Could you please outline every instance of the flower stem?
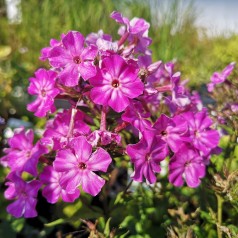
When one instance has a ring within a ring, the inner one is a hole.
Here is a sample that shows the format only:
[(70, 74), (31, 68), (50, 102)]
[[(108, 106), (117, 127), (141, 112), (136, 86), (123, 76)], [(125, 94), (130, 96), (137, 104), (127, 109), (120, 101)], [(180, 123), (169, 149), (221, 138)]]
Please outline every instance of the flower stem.
[(73, 108), (72, 108), (70, 121), (68, 133), (67, 134), (67, 138), (73, 137), (72, 136), (72, 134), (74, 126), (74, 122), (77, 111), (77, 109)]
[(103, 105), (101, 115), (100, 130), (102, 131), (106, 131), (106, 118), (107, 108), (108, 107), (104, 106)]
[(122, 36), (118, 42), (118, 47), (119, 47), (125, 42), (129, 35), (129, 33), (127, 32), (123, 35)]
[(222, 232), (220, 228), (222, 225), (222, 214), (223, 202), (223, 198), (219, 195), (217, 193), (216, 197), (217, 195), (217, 221), (218, 223), (217, 228), (217, 232), (218, 238), (222, 238)]

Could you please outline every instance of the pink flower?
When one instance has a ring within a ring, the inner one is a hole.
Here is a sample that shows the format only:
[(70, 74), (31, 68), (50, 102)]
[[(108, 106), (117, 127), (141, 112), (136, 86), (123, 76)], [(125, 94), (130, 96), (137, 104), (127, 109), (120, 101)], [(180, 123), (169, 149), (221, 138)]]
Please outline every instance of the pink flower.
[(161, 137), (161, 139), (165, 141), (169, 147), (173, 152), (177, 152), (180, 147), (184, 142), (189, 140), (189, 137), (184, 134), (188, 131), (188, 126), (186, 121), (180, 117), (178, 116), (172, 119), (163, 114), (160, 114), (162, 115), (158, 118), (153, 127), (156, 131)]
[(211, 152), (210, 151), (218, 146), (219, 141), (220, 137), (218, 131), (216, 130), (211, 129), (210, 127), (213, 123), (211, 119), (207, 114), (207, 112), (205, 109), (200, 112), (195, 113), (191, 112), (187, 112), (180, 115), (187, 121), (189, 132), (189, 137), (190, 135), (192, 145), (197, 149), (204, 155), (206, 155)]
[(15, 201), (7, 207), (7, 212), (16, 217), (17, 218), (19, 218), (23, 216), (26, 218), (36, 217), (37, 215), (36, 209), (35, 209), (37, 201), (36, 197), (37, 197), (38, 190), (40, 189), (41, 185), (40, 181), (35, 180), (29, 181), (31, 182), (26, 182), (19, 177), (19, 176), (14, 173), (10, 173), (8, 177), (10, 181), (5, 184), (9, 187), (5, 191), (4, 195), (6, 199), (11, 200), (15, 199)]
[(128, 122), (141, 132), (149, 128), (150, 130), (151, 126), (151, 122), (144, 118), (148, 118), (150, 117), (150, 113), (146, 111), (141, 102), (137, 101), (135, 102), (131, 102), (131, 104), (127, 107), (125, 111), (122, 115), (122, 120)]
[[(140, 52), (144, 53), (146, 52), (148, 47), (151, 43), (152, 42), (151, 38), (148, 37), (148, 30), (150, 26), (150, 24), (144, 20), (145, 19), (134, 17), (131, 21), (127, 18), (125, 17), (119, 12), (114, 11), (113, 13), (112, 11), (111, 18), (112, 18), (117, 22), (124, 25), (120, 28), (118, 33), (123, 37), (125, 41), (127, 38), (129, 42), (134, 45), (134, 49), (136, 52)], [(121, 44), (121, 42), (118, 43)]]
[(213, 74), (210, 79), (211, 81), (207, 86), (208, 92), (212, 92), (217, 84), (220, 84), (226, 81), (227, 77), (232, 73), (233, 69), (234, 71), (235, 63), (233, 62), (231, 63), (227, 66), (226, 67), (221, 73), (217, 72), (213, 73)]
[(40, 176), (40, 179), (42, 183), (46, 184), (42, 191), (42, 195), (46, 198), (48, 202), (53, 204), (57, 202), (60, 197), (62, 197), (62, 200), (66, 202), (74, 202), (74, 200), (78, 198), (80, 194), (80, 192), (78, 188), (76, 188), (74, 192), (69, 194), (66, 190), (62, 188), (61, 184), (61, 180), (64, 174), (60, 172), (56, 172), (52, 166), (46, 166)]
[(82, 77), (85, 81), (92, 77), (96, 75), (96, 69), (93, 62), (97, 54), (97, 48), (92, 45), (88, 47), (84, 48), (84, 38), (82, 34), (75, 31), (71, 31), (65, 35), (62, 40), (62, 46), (58, 46), (54, 47), (49, 53), (49, 62), (53, 67), (62, 69), (58, 76), (64, 85), (69, 87), (77, 85), (80, 77)]
[(131, 158), (131, 160), (134, 165), (134, 170), (135, 170), (134, 174), (132, 178), (136, 181), (141, 182), (143, 181), (143, 177), (145, 177), (147, 181), (151, 184), (156, 182), (156, 178), (155, 173), (159, 173), (161, 169), (159, 163), (163, 160), (164, 160), (168, 153), (168, 151), (165, 146), (165, 142), (158, 136), (155, 135), (155, 132), (149, 131), (144, 131), (142, 134), (142, 139), (136, 144), (132, 145), (128, 145), (126, 149), (127, 153)]
[(27, 105), (27, 109), (32, 112), (35, 112), (34, 115), (39, 117), (43, 117), (46, 116), (47, 112), (55, 112), (54, 99), (60, 92), (55, 86), (55, 82), (57, 75), (56, 73), (52, 71), (48, 71), (44, 69), (40, 69), (35, 72), (35, 74), (36, 78), (30, 78), (30, 85), (28, 88), (28, 93), (32, 95), (37, 95), (37, 96), (36, 100), (31, 103)]
[(47, 153), (47, 149), (44, 147), (38, 142), (34, 145), (33, 144), (34, 135), (32, 130), (29, 130), (25, 131), (24, 128), (20, 128), (22, 129), (15, 130), (13, 137), (8, 140), (8, 145), (9, 143), (10, 148), (5, 149), (4, 151), (7, 155), (2, 158), (7, 164), (10, 168), (12, 173), (13, 172), (18, 172), (20, 173), (24, 171), (29, 173), (36, 177), (37, 173), (37, 166), (39, 157), (43, 154)]
[(106, 172), (108, 167), (112, 160), (109, 154), (103, 148), (99, 148), (92, 154), (92, 147), (87, 141), (85, 137), (81, 136), (71, 141), (69, 149), (61, 150), (57, 153), (56, 158), (53, 164), (56, 171), (66, 173), (62, 175), (61, 182), (62, 187), (66, 190), (66, 192), (71, 194), (75, 192), (76, 188), (81, 185), (83, 190), (88, 193), (94, 196), (98, 194), (106, 181), (93, 172), (98, 171)]
[(143, 93), (144, 85), (140, 80), (137, 75), (139, 71), (135, 67), (126, 63), (123, 58), (118, 55), (113, 55), (106, 58), (102, 61), (102, 69), (98, 70), (98, 74), (94, 78), (90, 79), (90, 83), (91, 83), (93, 87), (90, 94), (91, 98), (94, 103), (110, 107), (117, 112), (122, 112), (130, 103), (129, 99), (135, 98)]
[(205, 166), (204, 159), (198, 154), (197, 150), (188, 145), (184, 144), (180, 149), (171, 159), (169, 165), (169, 181), (176, 186), (182, 186), (184, 182), (183, 181), (183, 177), (189, 187), (198, 187), (201, 181), (199, 180), (205, 176)]
[(111, 131), (95, 130), (87, 137), (87, 141), (94, 147), (100, 145), (108, 145), (112, 143), (119, 145), (121, 144), (121, 136), (119, 134), (110, 132)]
[(73, 108), (69, 110), (65, 110), (62, 112), (57, 114), (55, 118), (52, 122), (48, 124), (45, 132), (44, 133), (42, 141), (49, 141), (49, 140), (53, 142), (53, 149), (56, 150), (63, 148), (74, 138), (82, 135), (86, 135), (90, 133), (90, 128), (84, 121), (84, 117), (85, 117), (84, 113), (79, 110), (73, 109)]

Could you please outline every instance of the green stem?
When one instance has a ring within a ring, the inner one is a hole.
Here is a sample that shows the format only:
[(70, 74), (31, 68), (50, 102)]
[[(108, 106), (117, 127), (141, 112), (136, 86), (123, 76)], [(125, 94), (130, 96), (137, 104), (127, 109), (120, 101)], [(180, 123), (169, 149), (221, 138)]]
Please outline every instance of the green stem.
[(223, 202), (223, 198), (219, 195), (217, 193), (216, 197), (217, 195), (217, 223), (218, 221), (217, 232), (218, 238), (222, 238), (222, 232), (220, 228), (222, 225), (222, 214)]

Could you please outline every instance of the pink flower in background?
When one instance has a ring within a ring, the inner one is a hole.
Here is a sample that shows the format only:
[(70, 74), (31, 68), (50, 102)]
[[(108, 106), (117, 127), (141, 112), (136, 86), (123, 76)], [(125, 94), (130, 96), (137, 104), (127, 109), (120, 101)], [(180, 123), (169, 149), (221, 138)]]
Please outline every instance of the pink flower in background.
[(112, 41), (112, 39), (111, 35), (105, 34), (104, 34), (103, 30), (100, 30), (96, 33), (91, 33), (88, 35), (87, 36), (85, 40), (85, 41), (87, 44), (88, 45), (93, 45), (97, 46), (97, 41), (98, 39), (102, 39), (110, 42)]
[(52, 49), (49, 53), (49, 61), (52, 66), (61, 70), (58, 76), (63, 84), (69, 87), (77, 85), (80, 77), (82, 77), (85, 81), (92, 77), (96, 75), (96, 69), (93, 62), (97, 54), (97, 48), (92, 45), (88, 47), (84, 48), (84, 36), (80, 33), (75, 31), (71, 31), (65, 35), (62, 40), (62, 46), (57, 46), (52, 48)]
[(36, 199), (39, 188), (40, 190), (41, 184), (39, 181), (35, 180), (29, 181), (31, 182), (26, 182), (20, 178), (17, 174), (13, 173), (12, 173), (8, 175), (8, 179), (11, 181), (6, 182), (7, 188), (4, 194), (5, 198), (9, 200), (13, 200), (14, 199), (15, 201), (9, 205), (8, 204), (7, 210), (10, 214), (17, 218), (19, 218), (23, 216), (26, 218), (36, 217), (37, 216), (37, 212), (35, 208), (36, 207), (37, 199)]
[(25, 131), (24, 128), (20, 128), (22, 129), (15, 130), (13, 137), (8, 140), (8, 145), (9, 143), (10, 148), (6, 148), (4, 151), (7, 155), (1, 158), (11, 170), (11, 172), (16, 172), (20, 173), (24, 171), (29, 173), (33, 175), (33, 176), (37, 176), (37, 167), (38, 161), (41, 155), (47, 153), (47, 149), (44, 147), (38, 142), (34, 145), (33, 146), (33, 141), (34, 137), (33, 130), (29, 130)]
[(161, 137), (161, 139), (165, 141), (167, 145), (173, 152), (177, 152), (181, 146), (184, 142), (189, 140), (188, 134), (187, 136), (186, 133), (188, 130), (188, 126), (186, 121), (180, 117), (179, 116), (172, 118), (172, 119), (167, 116), (163, 114), (157, 119), (157, 120), (153, 126), (153, 128), (157, 130), (156, 131)]
[[(125, 17), (119, 12), (114, 11), (113, 13), (112, 11), (111, 18), (113, 18), (117, 23), (125, 25), (120, 28), (118, 32), (122, 37), (123, 41), (127, 39), (130, 43), (134, 45), (134, 49), (136, 52), (140, 52), (145, 53), (145, 52), (150, 53), (147, 48), (151, 44), (152, 40), (148, 36), (148, 30), (150, 26), (150, 24), (143, 19), (141, 18), (134, 18), (130, 21), (129, 19)], [(118, 44), (121, 44), (120, 40)]]
[(127, 107), (125, 111), (122, 115), (122, 120), (128, 122), (141, 132), (143, 132), (143, 131), (151, 128), (151, 122), (147, 119), (145, 119), (150, 117), (150, 113), (144, 109), (142, 102), (136, 101), (135, 102), (131, 102), (131, 104)]
[(94, 147), (100, 145), (108, 145), (112, 143), (116, 143), (118, 145), (122, 144), (121, 143), (121, 136), (119, 134), (110, 132), (111, 131), (95, 130), (87, 137), (87, 141)]
[(113, 55), (106, 58), (102, 61), (102, 69), (98, 71), (97, 75), (94, 78), (90, 79), (90, 83), (93, 87), (90, 94), (91, 98), (94, 103), (110, 107), (117, 112), (122, 112), (130, 103), (130, 99), (137, 97), (143, 93), (144, 86), (138, 77), (138, 69), (131, 65), (128, 65), (123, 58), (118, 55)]
[(57, 73), (43, 69), (40, 69), (35, 72), (35, 77), (37, 78), (29, 78), (30, 84), (28, 88), (28, 93), (32, 95), (37, 95), (37, 96), (36, 100), (31, 103), (27, 105), (27, 109), (32, 112), (35, 112), (34, 115), (39, 117), (43, 117), (46, 116), (47, 112), (51, 112), (51, 113), (55, 111), (54, 100), (54, 98), (58, 95), (60, 91), (55, 87), (55, 83), (57, 75)]
[(112, 18), (117, 22), (126, 26), (126, 31), (132, 34), (137, 34), (146, 32), (149, 29), (150, 25), (150, 24), (143, 19), (141, 18), (134, 18), (130, 21), (129, 19), (125, 17), (119, 12), (114, 11), (114, 12), (111, 13), (111, 18)]
[(219, 84), (223, 83), (232, 72), (234, 70), (235, 64), (233, 61), (232, 63), (231, 63), (227, 66), (226, 67), (221, 73), (217, 72), (213, 73), (213, 74), (210, 79), (211, 81), (207, 86), (208, 92), (212, 92), (213, 91), (215, 86), (218, 84)]
[[(38, 58), (43, 61), (44, 61), (48, 59), (49, 58), (49, 54), (52, 48), (57, 46), (61, 46), (62, 45), (62, 41), (59, 41), (55, 39), (51, 39), (50, 42), (50, 46), (48, 47), (43, 48), (41, 51), (41, 56)], [(61, 37), (61, 39), (66, 35), (62, 34)]]
[(218, 131), (216, 130), (210, 129), (210, 127), (213, 123), (212, 119), (208, 116), (207, 112), (204, 108), (202, 111), (195, 113), (191, 112), (187, 112), (180, 115), (187, 121), (187, 122), (192, 145), (197, 149), (204, 155), (207, 155), (210, 151), (218, 146), (219, 141), (220, 137)]
[(106, 172), (112, 160), (109, 154), (103, 148), (99, 148), (92, 154), (92, 146), (87, 141), (85, 137), (81, 136), (71, 141), (69, 149), (61, 150), (57, 153), (56, 158), (53, 164), (54, 168), (57, 172), (66, 173), (61, 176), (61, 184), (67, 193), (71, 194), (75, 192), (76, 189), (80, 184), (85, 192), (95, 196), (101, 191), (101, 189), (106, 181), (99, 176), (93, 171), (99, 171)]
[(199, 186), (199, 185), (201, 181), (199, 180), (204, 177), (206, 168), (204, 160), (199, 154), (196, 149), (188, 145), (184, 144), (180, 149), (180, 150), (173, 155), (169, 163), (169, 181), (176, 186), (182, 186), (184, 183), (183, 179), (184, 180), (185, 180), (188, 186), (193, 188)]
[(40, 175), (40, 180), (43, 184), (47, 185), (43, 188), (42, 193), (42, 195), (46, 198), (48, 202), (53, 204), (57, 202), (61, 196), (62, 200), (66, 202), (74, 202), (74, 200), (78, 198), (80, 194), (80, 192), (78, 188), (75, 189), (75, 191), (69, 194), (66, 190), (62, 188), (61, 183), (61, 178), (63, 177), (64, 173), (58, 172), (56, 172), (52, 166), (46, 166), (43, 171)]
[(142, 133), (142, 139), (136, 144), (132, 144), (127, 146), (126, 150), (131, 159), (131, 161), (134, 165), (134, 173), (132, 177), (135, 181), (142, 182), (144, 178), (151, 184), (156, 182), (156, 177), (155, 173), (159, 173), (161, 169), (160, 166), (160, 162), (165, 159), (168, 154), (168, 151), (163, 140), (158, 136), (156, 136), (155, 132), (147, 130)]

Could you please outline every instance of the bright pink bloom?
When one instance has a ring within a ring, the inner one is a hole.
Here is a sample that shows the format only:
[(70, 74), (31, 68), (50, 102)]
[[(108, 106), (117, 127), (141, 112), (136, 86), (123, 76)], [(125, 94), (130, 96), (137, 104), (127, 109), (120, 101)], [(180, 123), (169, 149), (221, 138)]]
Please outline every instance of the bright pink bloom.
[(184, 182), (183, 177), (189, 187), (198, 187), (201, 181), (199, 180), (205, 176), (205, 164), (204, 160), (199, 154), (196, 149), (193, 148), (185, 144), (180, 148), (180, 149), (171, 159), (169, 165), (169, 181), (176, 186), (182, 186)]
[(62, 112), (57, 114), (55, 118), (52, 122), (48, 124), (43, 136), (43, 142), (46, 141), (52, 140), (53, 144), (53, 149), (56, 150), (63, 148), (69, 143), (72, 139), (82, 135), (88, 135), (91, 131), (89, 126), (84, 122), (84, 117), (85, 117), (84, 113), (79, 110), (71, 109), (69, 110), (65, 110)]
[(232, 73), (233, 69), (234, 71), (235, 63), (233, 62), (231, 63), (227, 66), (226, 67), (221, 73), (217, 72), (213, 73), (213, 74), (210, 79), (211, 81), (207, 86), (208, 92), (212, 92), (213, 91), (215, 86), (218, 84), (220, 84), (226, 81), (227, 77)]
[(26, 218), (36, 217), (37, 216), (37, 212), (35, 208), (36, 207), (37, 199), (36, 199), (39, 188), (40, 190), (41, 184), (39, 181), (35, 180), (29, 181), (31, 182), (26, 182), (19, 177), (19, 176), (14, 173), (13, 173), (8, 176), (9, 182), (5, 182), (8, 187), (5, 192), (4, 195), (6, 199), (11, 200), (15, 199), (15, 201), (7, 207), (7, 212), (16, 217), (17, 218), (19, 218), (23, 216)]
[(116, 144), (120, 145), (121, 141), (121, 136), (119, 134), (110, 132), (111, 131), (96, 130), (92, 132), (87, 138), (88, 141), (93, 147), (103, 145), (108, 145), (112, 143), (116, 143)]
[(55, 82), (57, 75), (57, 73), (43, 69), (38, 69), (35, 73), (36, 78), (29, 78), (30, 84), (28, 88), (28, 93), (32, 95), (37, 95), (37, 96), (36, 100), (31, 103), (27, 105), (27, 109), (32, 112), (35, 112), (34, 115), (39, 117), (43, 117), (46, 116), (47, 112), (55, 112), (54, 99), (60, 92), (55, 86)]
[[(129, 19), (125, 17), (119, 12), (114, 11), (113, 13), (112, 11), (111, 18), (113, 18), (117, 23), (125, 25), (120, 28), (118, 32), (124, 39), (124, 40), (128, 39), (129, 42), (133, 45), (134, 45), (134, 49), (136, 52), (140, 52), (144, 53), (146, 52), (148, 47), (151, 43), (152, 42), (151, 38), (148, 37), (148, 30), (150, 26), (150, 24), (143, 19), (141, 18), (134, 18), (130, 21)], [(118, 43), (121, 44), (121, 42)]]
[(84, 48), (84, 38), (82, 34), (75, 31), (71, 31), (65, 35), (62, 40), (62, 46), (57, 46), (52, 49), (49, 53), (49, 61), (51, 65), (56, 68), (60, 68), (62, 69), (58, 76), (63, 84), (66, 86), (77, 86), (80, 77), (86, 80), (96, 75), (96, 69), (93, 62), (97, 54), (97, 48), (92, 45), (88, 47)]
[(88, 193), (94, 196), (98, 194), (105, 183), (105, 180), (98, 176), (94, 171), (99, 171), (106, 172), (112, 160), (109, 154), (103, 148), (99, 148), (92, 154), (92, 147), (87, 141), (85, 137), (81, 136), (71, 141), (69, 149), (61, 150), (57, 153), (56, 158), (53, 164), (56, 171), (65, 173), (61, 179), (61, 184), (67, 193), (74, 193), (77, 187), (81, 185), (83, 190)]
[(122, 115), (122, 120), (128, 122), (141, 132), (149, 128), (150, 130), (151, 126), (151, 122), (144, 118), (148, 118), (150, 117), (150, 113), (145, 110), (142, 103), (138, 101), (134, 101), (136, 102), (131, 102), (131, 104), (127, 107), (125, 111)]
[(169, 147), (173, 152), (177, 152), (181, 146), (184, 142), (189, 140), (188, 134), (186, 137), (186, 133), (188, 130), (188, 126), (186, 121), (182, 118), (178, 116), (172, 119), (163, 114), (157, 119), (153, 127), (156, 131), (161, 137), (161, 139), (165, 141)]
[(136, 181), (141, 182), (143, 181), (143, 177), (151, 184), (156, 182), (156, 177), (155, 173), (159, 173), (161, 169), (159, 163), (167, 157), (168, 151), (165, 145), (165, 142), (158, 136), (156, 136), (154, 132), (150, 131), (144, 131), (142, 134), (142, 139), (136, 144), (132, 145), (128, 145), (126, 149), (127, 153), (131, 158), (131, 161), (134, 165), (134, 174), (132, 178)]
[(46, 198), (48, 202), (53, 204), (57, 202), (61, 196), (62, 200), (66, 202), (74, 202), (74, 200), (78, 198), (80, 194), (80, 192), (78, 188), (76, 188), (74, 192), (69, 194), (66, 190), (62, 188), (61, 184), (61, 180), (64, 174), (60, 172), (56, 172), (52, 166), (46, 166), (43, 171), (40, 175), (40, 181), (47, 185), (43, 188), (42, 193), (42, 195)]
[(87, 36), (85, 40), (85, 41), (87, 44), (88, 45), (93, 45), (97, 46), (97, 41), (98, 39), (102, 39), (110, 42), (112, 41), (112, 39), (111, 35), (105, 34), (104, 35), (103, 30), (100, 30), (96, 33), (91, 33), (88, 35)]
[(106, 58), (102, 61), (102, 69), (98, 70), (98, 74), (94, 78), (90, 79), (90, 83), (91, 83), (93, 87), (90, 94), (91, 98), (94, 103), (110, 107), (117, 112), (122, 112), (130, 103), (129, 99), (135, 98), (143, 93), (144, 86), (138, 77), (138, 69), (131, 65), (128, 65), (123, 58), (118, 55), (113, 55)]
[(204, 155), (207, 155), (210, 151), (218, 146), (219, 141), (220, 137), (218, 131), (216, 130), (211, 129), (210, 126), (214, 123), (208, 115), (206, 110), (205, 109), (200, 112), (195, 113), (191, 112), (187, 112), (180, 115), (187, 121), (187, 122), (192, 145), (197, 149)]
[(9, 143), (10, 148), (6, 148), (4, 151), (7, 155), (2, 158), (10, 168), (12, 173), (13, 172), (18, 172), (20, 173), (24, 171), (29, 173), (33, 175), (33, 176), (37, 176), (37, 166), (39, 158), (41, 155), (47, 153), (47, 149), (44, 147), (38, 142), (34, 145), (33, 144), (34, 135), (32, 130), (29, 130), (25, 131), (24, 128), (20, 128), (22, 129), (15, 130), (13, 137), (8, 140), (8, 145)]

